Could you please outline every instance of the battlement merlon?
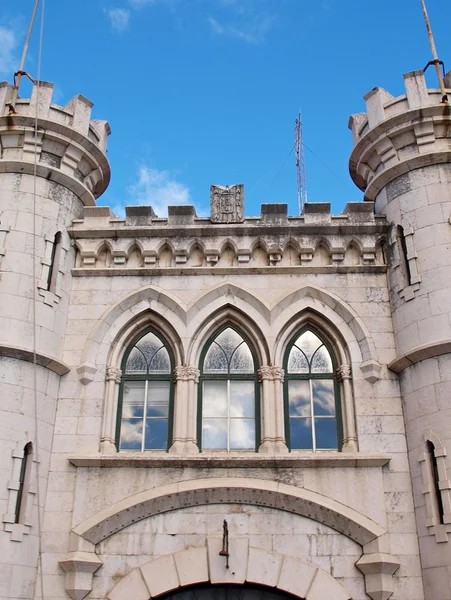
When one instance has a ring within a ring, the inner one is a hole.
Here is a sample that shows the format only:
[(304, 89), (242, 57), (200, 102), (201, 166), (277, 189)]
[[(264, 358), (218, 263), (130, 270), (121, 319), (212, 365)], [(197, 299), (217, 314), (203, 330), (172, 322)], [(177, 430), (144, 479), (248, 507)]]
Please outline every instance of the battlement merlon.
[[(424, 166), (433, 154), (434, 164), (450, 162), (451, 156), (451, 140), (450, 136), (451, 106), (442, 103), (440, 89), (427, 89), (424, 73), (420, 70), (406, 73), (404, 79), (406, 94), (395, 97), (382, 88), (375, 88), (364, 96), (367, 112), (355, 114), (350, 117), (349, 124), (353, 137), (354, 148), (350, 160), (350, 170), (351, 176), (358, 187), (366, 192), (366, 199), (374, 201), (378, 193), (387, 183), (405, 172)], [(451, 85), (449, 73), (445, 79), (447, 85)]]
[(249, 235), (259, 235), (271, 232), (286, 233), (290, 235), (303, 234), (306, 229), (310, 232), (327, 230), (332, 233), (347, 232), (383, 232), (386, 224), (385, 218), (375, 215), (372, 203), (348, 202), (342, 214), (331, 215), (331, 204), (325, 203), (307, 203), (304, 208), (304, 214), (296, 216), (288, 216), (287, 203), (261, 204), (261, 216), (246, 217), (238, 223), (217, 223), (210, 217), (198, 217), (193, 205), (169, 206), (167, 218), (157, 216), (151, 206), (131, 206), (125, 208), (125, 218), (117, 218), (109, 207), (85, 207), (83, 218), (74, 220), (73, 226), (70, 230), (72, 237), (110, 236), (115, 237), (142, 237), (162, 235), (172, 237), (180, 236), (180, 226), (183, 225), (185, 235), (197, 235), (220, 236), (225, 234), (238, 236)]
[[(92, 103), (82, 95), (75, 96), (64, 107), (51, 103), (54, 85), (44, 81), (34, 83), (31, 98), (17, 100), (14, 113), (10, 114), (9, 106), (12, 96), (13, 87), (8, 82), (0, 82), (0, 141), (2, 150), (0, 156), (0, 171), (12, 171), (21, 164), (20, 173), (31, 173), (35, 149), (38, 155), (37, 162), (38, 176), (46, 177), (65, 185), (80, 197), (87, 206), (95, 205), (95, 201), (107, 188), (110, 178), (110, 169), (106, 156), (107, 141), (111, 131), (107, 121), (91, 120)], [(36, 116), (38, 120), (38, 135), (36, 141), (34, 134)]]

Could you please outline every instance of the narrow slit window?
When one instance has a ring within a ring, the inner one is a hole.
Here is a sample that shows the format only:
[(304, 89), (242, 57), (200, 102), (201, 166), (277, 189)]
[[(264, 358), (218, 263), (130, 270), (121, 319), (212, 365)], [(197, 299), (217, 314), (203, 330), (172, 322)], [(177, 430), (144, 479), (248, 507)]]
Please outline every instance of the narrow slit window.
[(19, 487), (17, 495), (15, 514), (15, 523), (23, 523), (25, 519), (26, 497), (26, 489), (29, 484), (30, 472), (32, 461), (31, 459), (32, 455), (32, 443), (30, 442), (25, 445), (19, 479)]
[(61, 251), (62, 235), (60, 231), (55, 234), (52, 250), (51, 260), (48, 274), (47, 287), (47, 291), (55, 293), (56, 289), (57, 277), (60, 259)]
[(440, 524), (444, 524), (444, 510), (440, 487), (439, 482), (439, 474), (438, 470), (437, 459), (435, 455), (435, 446), (431, 441), (427, 441), (427, 447), (429, 456), (431, 472), (433, 479), (434, 484), (435, 506), (437, 511)]
[(409, 262), (408, 258), (408, 254), (405, 236), (404, 229), (401, 225), (397, 225), (397, 233), (398, 247), (403, 270), (407, 284), (407, 285), (411, 285), (411, 280), (412, 280)]

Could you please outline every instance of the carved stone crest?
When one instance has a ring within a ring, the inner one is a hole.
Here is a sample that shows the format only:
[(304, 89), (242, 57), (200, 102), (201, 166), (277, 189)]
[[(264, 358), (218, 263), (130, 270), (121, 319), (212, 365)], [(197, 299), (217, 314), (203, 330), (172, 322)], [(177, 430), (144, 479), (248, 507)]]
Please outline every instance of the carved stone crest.
[(217, 223), (239, 223), (244, 221), (244, 185), (240, 184), (231, 186), (218, 186), (212, 185), (210, 191), (211, 213), (211, 221)]

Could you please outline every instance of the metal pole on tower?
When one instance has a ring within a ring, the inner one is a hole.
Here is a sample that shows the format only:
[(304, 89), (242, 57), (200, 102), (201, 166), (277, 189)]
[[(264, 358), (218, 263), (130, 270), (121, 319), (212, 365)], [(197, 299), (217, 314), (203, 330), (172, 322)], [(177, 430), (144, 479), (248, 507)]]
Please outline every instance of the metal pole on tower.
[(448, 103), (448, 98), (447, 93), (445, 87), (444, 78), (440, 67), (443, 66), (443, 62), (439, 60), (434, 38), (426, 6), (425, 0), (421, 0), (422, 9), (424, 18), (426, 25), (433, 58), (433, 60), (428, 63), (425, 68), (424, 71), (431, 65), (434, 65), (436, 70), (439, 86), (441, 91), (442, 99), (442, 103)]
[(307, 201), (306, 171), (305, 168), (305, 158), (303, 138), (302, 116), (300, 111), (295, 122), (295, 148), (296, 164), (297, 182), (298, 200), (299, 214), (303, 213), (304, 206)]

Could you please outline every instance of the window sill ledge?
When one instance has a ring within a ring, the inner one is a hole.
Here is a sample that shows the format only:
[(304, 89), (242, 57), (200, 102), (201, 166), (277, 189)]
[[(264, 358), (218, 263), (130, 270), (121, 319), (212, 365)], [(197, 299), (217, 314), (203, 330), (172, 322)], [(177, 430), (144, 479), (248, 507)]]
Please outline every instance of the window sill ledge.
[(117, 454), (104, 454), (76, 455), (68, 458), (69, 462), (76, 467), (107, 468), (115, 468), (119, 467), (130, 468), (181, 468), (283, 468), (330, 468), (381, 467), (387, 464), (391, 460), (391, 456), (384, 454), (319, 453), (291, 453), (286, 455), (266, 456), (255, 454), (244, 455), (220, 455), (204, 454), (179, 456), (166, 453), (149, 451), (145, 453), (130, 452)]

